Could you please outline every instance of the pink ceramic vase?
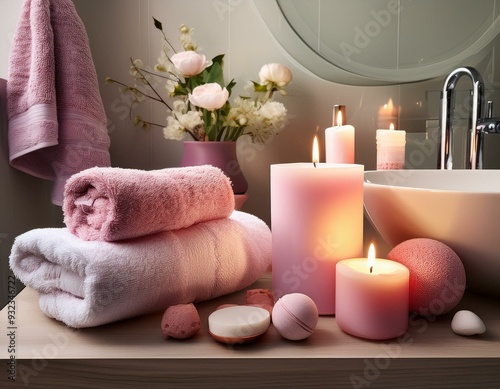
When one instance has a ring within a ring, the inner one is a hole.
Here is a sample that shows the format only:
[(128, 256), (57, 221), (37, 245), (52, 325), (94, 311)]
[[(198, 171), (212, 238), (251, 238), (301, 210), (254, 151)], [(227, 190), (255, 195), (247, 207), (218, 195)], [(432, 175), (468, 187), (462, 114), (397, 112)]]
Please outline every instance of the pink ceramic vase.
[(181, 166), (196, 166), (208, 164), (220, 168), (231, 180), (234, 194), (242, 194), (246, 192), (248, 188), (248, 184), (241, 170), (237, 157), (235, 141), (222, 142), (212, 141), (184, 141), (184, 151)]

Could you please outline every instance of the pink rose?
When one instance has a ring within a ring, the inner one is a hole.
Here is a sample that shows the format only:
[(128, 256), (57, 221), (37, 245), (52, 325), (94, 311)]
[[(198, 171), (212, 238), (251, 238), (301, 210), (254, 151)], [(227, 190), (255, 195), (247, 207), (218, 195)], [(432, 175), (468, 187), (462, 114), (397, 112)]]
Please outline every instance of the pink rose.
[(191, 77), (200, 74), (209, 64), (206, 59), (205, 55), (199, 54), (193, 51), (183, 51), (175, 54), (171, 56), (171, 60), (178, 72), (185, 77)]
[(200, 85), (193, 89), (192, 94), (189, 95), (189, 100), (193, 105), (212, 111), (221, 108), (227, 101), (229, 97), (229, 93), (225, 87), (223, 89), (218, 83), (206, 83), (208, 84)]

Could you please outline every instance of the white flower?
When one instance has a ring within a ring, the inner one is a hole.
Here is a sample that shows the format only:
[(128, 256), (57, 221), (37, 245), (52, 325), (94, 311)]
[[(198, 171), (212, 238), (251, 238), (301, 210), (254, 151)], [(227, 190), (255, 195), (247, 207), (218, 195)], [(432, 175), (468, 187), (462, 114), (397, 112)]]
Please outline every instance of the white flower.
[(263, 66), (259, 72), (259, 76), (261, 84), (266, 85), (270, 83), (274, 83), (279, 87), (284, 87), (290, 82), (292, 78), (292, 74), (290, 70), (285, 66), (281, 64), (277, 63), (271, 63)]
[(196, 51), (198, 48), (197, 43), (192, 39), (192, 35), (194, 31), (194, 29), (189, 27), (182, 23), (179, 29), (181, 33), (179, 40), (180, 40), (183, 46), (184, 50), (189, 51), (187, 50)]
[(281, 129), (286, 119), (287, 110), (282, 103), (274, 101), (267, 101), (259, 108), (258, 114), (262, 116), (268, 123), (277, 129), (280, 127), (279, 129)]
[(161, 72), (169, 72), (171, 71), (173, 66), (172, 65), (170, 61), (169, 56), (170, 47), (168, 41), (163, 37), (162, 36), (160, 55), (157, 60), (158, 62), (155, 66), (155, 70)]
[(140, 90), (136, 84), (135, 84), (131, 86), (123, 86), (119, 88), (120, 92), (123, 94), (128, 94), (128, 93), (133, 96), (134, 101), (139, 102), (143, 101), (147, 98), (146, 97), (142, 91)]
[(254, 113), (256, 110), (255, 102), (253, 100), (247, 99), (241, 97), (237, 97), (234, 101), (234, 106), (230, 110), (227, 118), (226, 125), (230, 126), (239, 127), (244, 126), (251, 125)]
[(174, 96), (176, 89), (178, 85), (178, 82), (171, 80), (167, 80), (165, 83), (165, 88), (171, 97)]
[(189, 94), (189, 101), (194, 105), (211, 111), (222, 108), (227, 101), (229, 97), (229, 91), (224, 87), (223, 89), (218, 83), (209, 83), (198, 86), (192, 90), (192, 94)]
[(178, 116), (177, 119), (183, 128), (192, 131), (196, 128), (203, 126), (204, 124), (202, 117), (201, 112), (197, 111), (188, 111), (188, 112), (182, 115), (183, 116)]
[(178, 140), (182, 140), (184, 136), (184, 129), (178, 121), (172, 116), (168, 116), (167, 119), (167, 125), (163, 130), (164, 137), (167, 139)]
[(178, 72), (185, 77), (191, 77), (200, 74), (205, 68), (211, 64), (211, 62), (206, 60), (205, 55), (196, 53), (195, 51), (184, 51), (172, 55), (170, 59), (173, 64)]
[(188, 112), (188, 108), (187, 103), (183, 100), (175, 100), (172, 105), (174, 113), (184, 114)]
[(143, 77), (137, 69), (139, 69), (139, 70), (143, 68), (143, 64), (142, 60), (138, 59), (136, 59), (133, 61), (133, 65), (131, 65), (129, 72), (130, 75), (134, 78), (138, 79), (142, 79)]

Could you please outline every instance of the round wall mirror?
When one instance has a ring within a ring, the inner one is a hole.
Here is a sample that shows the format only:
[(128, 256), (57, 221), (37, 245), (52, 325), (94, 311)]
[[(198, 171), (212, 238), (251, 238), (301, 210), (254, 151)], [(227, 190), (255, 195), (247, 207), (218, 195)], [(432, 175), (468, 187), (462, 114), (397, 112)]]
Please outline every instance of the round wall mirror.
[(374, 0), (368, 1), (352, 0), (253, 0), (262, 18), (280, 45), (301, 64), (318, 76), (326, 80), (353, 85), (385, 85), (420, 81), (445, 75), (458, 66), (473, 66), (490, 54), (500, 29), (500, 19), (495, 8), (496, 0), (484, 0), (477, 2), (466, 0)]

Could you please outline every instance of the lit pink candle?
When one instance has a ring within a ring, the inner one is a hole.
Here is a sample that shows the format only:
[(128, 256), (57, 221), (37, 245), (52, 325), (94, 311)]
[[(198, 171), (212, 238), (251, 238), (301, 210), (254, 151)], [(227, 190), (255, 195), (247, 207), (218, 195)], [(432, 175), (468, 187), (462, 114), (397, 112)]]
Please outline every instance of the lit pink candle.
[(271, 165), (271, 219), (273, 260), (272, 265), (273, 289), (276, 297), (295, 292), (303, 293), (311, 297), (316, 304), (320, 314), (335, 314), (335, 265), (340, 260), (362, 255), (363, 233), (363, 165), (319, 163), (318, 155), (313, 159), (315, 163), (296, 163)]
[(343, 331), (358, 337), (375, 340), (391, 339), (404, 334), (408, 327), (409, 297), (409, 271), (403, 264), (385, 259), (375, 259), (375, 252), (372, 244), (369, 254), (368, 259), (364, 258), (349, 259), (338, 262), (336, 270), (336, 322)]
[(347, 163), (351, 164), (354, 163), (355, 137), (355, 128), (351, 125), (343, 125), (342, 111), (340, 109), (337, 114), (336, 126), (335, 124), (325, 130), (325, 151), (326, 163)]

